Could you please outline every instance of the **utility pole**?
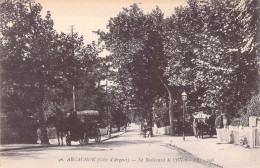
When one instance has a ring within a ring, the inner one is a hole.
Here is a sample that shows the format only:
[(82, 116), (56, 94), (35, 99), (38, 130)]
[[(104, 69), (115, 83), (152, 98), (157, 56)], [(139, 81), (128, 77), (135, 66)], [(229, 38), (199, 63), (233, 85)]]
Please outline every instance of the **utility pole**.
[(110, 100), (108, 94), (108, 83), (106, 80), (106, 93), (107, 103), (109, 100), (109, 105), (108, 103), (106, 107), (107, 113), (107, 130), (108, 138), (111, 138), (112, 128), (111, 121), (111, 117), (110, 119), (111, 115), (111, 111)]
[[(109, 121), (108, 110), (108, 105), (106, 105), (107, 117), (107, 125), (109, 125)], [(106, 98), (108, 102), (107, 88), (107, 80), (106, 83), (106, 90), (105, 88), (106, 94)]]
[[(76, 103), (75, 90), (75, 86), (73, 81), (73, 110), (76, 111)], [(74, 25), (71, 25), (71, 37), (73, 40), (73, 31)], [(74, 57), (74, 49), (73, 47), (72, 53), (72, 57)]]

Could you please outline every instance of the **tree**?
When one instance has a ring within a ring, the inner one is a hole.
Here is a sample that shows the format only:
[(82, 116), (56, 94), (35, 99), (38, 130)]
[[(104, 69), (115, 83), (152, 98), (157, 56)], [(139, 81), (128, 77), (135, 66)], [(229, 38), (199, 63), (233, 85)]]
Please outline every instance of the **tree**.
[(103, 51), (102, 50), (99, 46), (99, 45), (93, 42), (92, 44), (88, 44), (87, 46), (83, 48), (80, 54), (82, 56), (81, 65), (81, 69), (78, 69), (79, 76), (77, 79), (79, 82), (76, 87), (77, 91), (76, 92), (76, 98), (77, 110), (94, 109), (99, 111), (103, 119), (105, 117), (106, 95), (104, 88), (100, 84), (102, 80), (106, 79), (106, 72), (109, 72), (108, 67), (106, 64), (106, 59), (99, 57), (99, 53)]
[[(241, 11), (236, 8), (240, 2), (224, 2), (215, 0), (207, 7), (215, 9), (209, 13), (209, 18), (205, 20), (205, 24), (208, 23), (204, 31), (207, 35), (208, 39), (212, 39), (210, 53), (215, 55), (207, 54), (210, 59), (209, 66), (204, 70), (208, 69), (210, 73), (219, 77), (215, 78), (211, 77), (212, 81), (208, 81), (216, 86), (211, 85), (211, 93), (209, 94), (212, 98), (208, 99), (208, 103), (210, 101), (220, 102), (214, 105), (215, 107), (220, 105), (232, 116), (236, 115), (236, 111), (249, 101), (254, 93), (257, 92), (257, 76), (256, 56), (253, 54), (241, 52), (241, 45), (245, 39), (243, 22), (237, 19), (241, 12)], [(214, 73), (210, 72), (214, 70)]]
[(240, 1), (240, 3), (237, 7), (237, 8), (240, 12), (238, 16), (237, 15), (237, 19), (239, 19), (244, 28), (243, 31), (244, 39), (243, 43), (240, 44), (242, 45), (241, 48), (242, 52), (251, 53), (259, 53), (259, 12), (260, 14), (259, 1), (257, 0), (248, 0), (244, 1)]
[(175, 14), (169, 18), (166, 35), (165, 51), (167, 56), (172, 57), (168, 63), (168, 69), (165, 74), (174, 85), (183, 85), (193, 96), (197, 102), (205, 107), (221, 110), (225, 109), (230, 115), (235, 115), (237, 109), (244, 105), (250, 98), (257, 88), (257, 68), (254, 55), (241, 52), (241, 45), (244, 40), (243, 26), (243, 22), (237, 18), (241, 15), (241, 11), (237, 8), (239, 1), (232, 2), (215, 0), (208, 3), (200, 4), (195, 0), (189, 2), (189, 6), (177, 8)]
[(1, 72), (3, 91), (2, 97), (3, 103), (1, 109), (6, 116), (24, 117), (32, 115), (38, 119), (41, 131), (41, 143), (49, 143), (45, 126), (45, 120), (46, 116), (45, 111), (47, 106), (53, 103), (60, 104), (65, 101), (64, 97), (70, 96), (68, 91), (71, 85), (75, 84), (77, 76), (75, 69), (80, 67), (80, 57), (79, 52), (82, 48), (83, 42), (83, 37), (79, 37), (75, 34), (71, 37), (63, 33), (57, 34), (53, 28), (53, 22), (49, 11), (44, 19), (40, 14), (42, 7), (33, 1), (21, 0), (15, 0), (11, 1), (6, 1), (1, 4), (1, 32), (2, 36), (1, 41), (2, 50), (1, 55), (1, 63), (2, 67)]
[[(111, 54), (113, 66), (117, 69), (117, 82), (122, 84), (131, 83), (131, 88), (135, 98), (137, 99), (147, 115), (150, 127), (152, 123), (152, 107), (154, 99), (158, 94), (163, 94), (167, 92), (169, 96), (169, 110), (172, 129), (173, 127), (173, 119), (172, 92), (169, 88), (163, 76), (163, 68), (166, 62), (164, 58), (163, 47), (163, 14), (158, 7), (149, 14), (144, 14), (140, 8), (135, 3), (128, 9), (124, 8), (122, 12), (119, 13), (117, 17), (110, 19), (108, 26), (109, 32), (105, 33), (101, 31), (96, 32), (100, 35), (100, 39), (105, 42), (106, 48), (113, 54)], [(129, 80), (125, 80), (126, 75)]]
[[(5, 113), (19, 111), (20, 113), (24, 112), (25, 108), (29, 108), (29, 111), (35, 110), (40, 123), (41, 133), (42, 131), (41, 142), (44, 143), (49, 143), (45, 126), (43, 107), (44, 87), (47, 79), (51, 79), (47, 82), (52, 82), (52, 78), (48, 78), (51, 74), (46, 73), (46, 66), (48, 69), (49, 63), (48, 64), (49, 59), (52, 55), (51, 50), (52, 52), (53, 39), (55, 35), (55, 31), (53, 29), (53, 22), (51, 19), (49, 11), (44, 20), (40, 14), (42, 6), (31, 1), (15, 0), (13, 1), (6, 1), (1, 4), (1, 30), (2, 36), (1, 43), (3, 51), (1, 59), (2, 71), (2, 85), (4, 89), (3, 100), (8, 101), (8, 97), (10, 101), (3, 105), (3, 110)], [(11, 106), (17, 103), (12, 102), (13, 94), (15, 94), (20, 100), (20, 106), (13, 110)], [(28, 97), (27, 103), (30, 105), (24, 106), (25, 97)]]
[(93, 43), (84, 47), (83, 40), (83, 36), (79, 37), (77, 33), (67, 34), (63, 33), (57, 34), (53, 28), (53, 22), (49, 11), (44, 19), (40, 14), (42, 9), (41, 5), (29, 0), (13, 0), (11, 1), (6, 1), (1, 4), (1, 62), (1, 76), (2, 92), (1, 96), (2, 102), (1, 111), (9, 118), (24, 118), (30, 116), (34, 116), (39, 122), (41, 133), (41, 143), (48, 143), (45, 121), (46, 117), (54, 112), (57, 106), (65, 112), (70, 111), (72, 106), (72, 86), (78, 87), (78, 105), (80, 109), (84, 110), (89, 108), (104, 111), (104, 90), (100, 86), (100, 81), (105, 78), (103, 71), (107, 69), (102, 58), (98, 58), (98, 54), (102, 51), (97, 44)]

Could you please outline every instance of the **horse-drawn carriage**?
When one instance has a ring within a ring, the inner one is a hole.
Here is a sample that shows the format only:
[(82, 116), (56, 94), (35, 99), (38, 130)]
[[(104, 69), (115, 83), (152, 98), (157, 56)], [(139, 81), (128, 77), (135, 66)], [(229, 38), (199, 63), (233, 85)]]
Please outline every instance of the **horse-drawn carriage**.
[(215, 130), (214, 125), (215, 120), (213, 115), (206, 114), (203, 112), (196, 112), (194, 113), (193, 114), (193, 131), (194, 135), (196, 138), (201, 137), (203, 140), (203, 135), (209, 135), (211, 137), (215, 134)]
[(80, 144), (87, 144), (89, 141), (89, 139), (95, 139), (95, 142), (99, 143), (101, 139), (101, 134), (99, 128), (98, 129), (97, 116), (99, 115), (98, 111), (91, 110), (87, 110), (85, 111), (73, 112), (69, 114), (68, 113), (69, 130), (66, 135), (66, 142), (69, 147), (71, 145), (71, 141), (79, 141)]

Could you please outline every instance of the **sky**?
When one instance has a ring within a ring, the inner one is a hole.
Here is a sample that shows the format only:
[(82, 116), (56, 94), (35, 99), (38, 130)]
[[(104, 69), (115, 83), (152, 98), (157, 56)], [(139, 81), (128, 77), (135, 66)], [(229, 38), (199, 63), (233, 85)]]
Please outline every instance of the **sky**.
[(115, 17), (121, 11), (123, 7), (129, 8), (133, 3), (137, 3), (138, 5), (145, 13), (150, 12), (157, 6), (160, 8), (165, 15), (165, 17), (171, 16), (174, 12), (174, 8), (178, 6), (183, 6), (187, 5), (187, 0), (34, 0), (43, 6), (43, 17), (46, 13), (46, 11), (50, 11), (54, 22), (54, 27), (58, 32), (62, 32), (67, 33), (71, 32), (71, 25), (74, 25), (74, 32), (78, 32), (79, 35), (83, 35), (85, 44), (88, 44), (98, 39), (98, 36), (92, 32), (100, 29), (106, 31), (106, 26), (108, 21), (111, 17)]

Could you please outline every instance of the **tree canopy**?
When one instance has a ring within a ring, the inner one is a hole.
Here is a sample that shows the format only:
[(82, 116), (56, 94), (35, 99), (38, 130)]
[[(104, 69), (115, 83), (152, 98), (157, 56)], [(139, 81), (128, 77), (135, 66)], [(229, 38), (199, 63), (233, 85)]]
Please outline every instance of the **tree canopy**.
[(58, 33), (54, 30), (50, 12), (47, 12), (46, 17), (41, 16), (42, 5), (29, 0), (14, 0), (12, 1), (4, 1), (1, 5), (1, 99), (1, 116), (14, 121), (21, 118), (32, 117), (39, 121), (41, 132), (41, 143), (48, 143), (48, 140), (45, 125), (46, 116), (55, 113), (56, 106), (67, 112), (72, 109), (72, 86), (80, 87), (80, 91), (84, 89), (89, 92), (91, 104), (96, 103), (96, 105), (84, 104), (82, 99), (80, 99), (81, 95), (78, 96), (79, 100), (78, 105), (81, 109), (90, 108), (98, 108), (103, 101), (93, 97), (102, 97), (102, 90), (91, 92), (97, 88), (98, 84), (104, 77), (101, 71), (104, 60), (97, 57), (101, 50), (96, 43), (84, 46), (83, 42), (83, 36), (79, 37), (77, 33), (70, 34)]
[[(172, 15), (166, 18), (158, 6), (147, 14), (135, 4), (123, 9), (118, 15), (109, 19), (107, 26), (108, 31), (98, 30), (99, 41), (84, 45), (84, 38), (76, 33), (57, 33), (53, 27), (54, 22), (49, 11), (43, 18), (41, 14), (42, 6), (32, 0), (5, 0), (0, 6), (1, 32), (1, 115), (12, 121), (30, 117), (39, 121), (42, 134), (42, 143), (48, 143), (45, 121), (47, 116), (55, 113), (56, 106), (65, 113), (72, 110), (72, 88), (76, 87), (76, 110), (83, 110), (90, 109), (100, 111), (101, 116), (100, 120), (109, 119), (113, 120), (118, 126), (124, 124), (115, 117), (120, 116), (126, 122), (127, 118), (134, 112), (147, 120), (150, 127), (156, 116), (161, 116), (160, 122), (165, 122), (161, 125), (170, 123), (173, 135), (174, 125), (182, 107), (181, 93), (185, 91), (188, 95), (188, 106), (196, 109), (200, 107), (209, 113), (224, 112), (234, 117), (241, 115), (238, 111), (244, 107), (248, 107), (251, 115), (257, 115), (259, 88), (259, 0), (242, 0), (230, 1), (214, 0), (203, 2), (196, 0), (189, 0), (187, 6), (177, 7)], [(99, 57), (104, 48), (111, 53), (106, 57)], [(113, 86), (101, 85), (105, 79), (113, 82)]]
[(201, 2), (194, 0), (190, 0), (187, 7), (177, 7), (174, 14), (170, 17), (164, 18), (163, 14), (158, 7), (151, 12), (146, 14), (139, 8), (137, 4), (133, 4), (129, 9), (125, 8), (115, 17), (110, 19), (107, 26), (109, 31), (106, 33), (99, 30), (100, 40), (105, 42), (106, 49), (113, 53), (110, 55), (112, 64), (117, 70), (115, 81), (123, 87), (127, 88), (127, 92), (130, 93), (129, 99), (137, 98), (141, 104), (146, 105), (147, 113), (151, 113), (151, 109), (155, 104), (155, 100), (159, 97), (164, 97), (168, 92), (169, 108), (170, 119), (174, 117), (173, 112), (178, 110), (182, 103), (180, 94), (184, 91), (188, 92), (190, 106), (198, 106), (203, 108), (209, 113), (213, 113), (216, 111), (225, 112), (233, 116), (238, 115), (238, 110), (247, 104), (251, 97), (259, 92), (259, 73), (257, 69), (257, 57), (259, 41), (259, 34), (255, 32), (259, 29), (257, 14), (259, 10), (258, 2), (254, 0), (245, 1), (245, 4), (240, 1), (223, 1), (215, 0), (208, 2)]

